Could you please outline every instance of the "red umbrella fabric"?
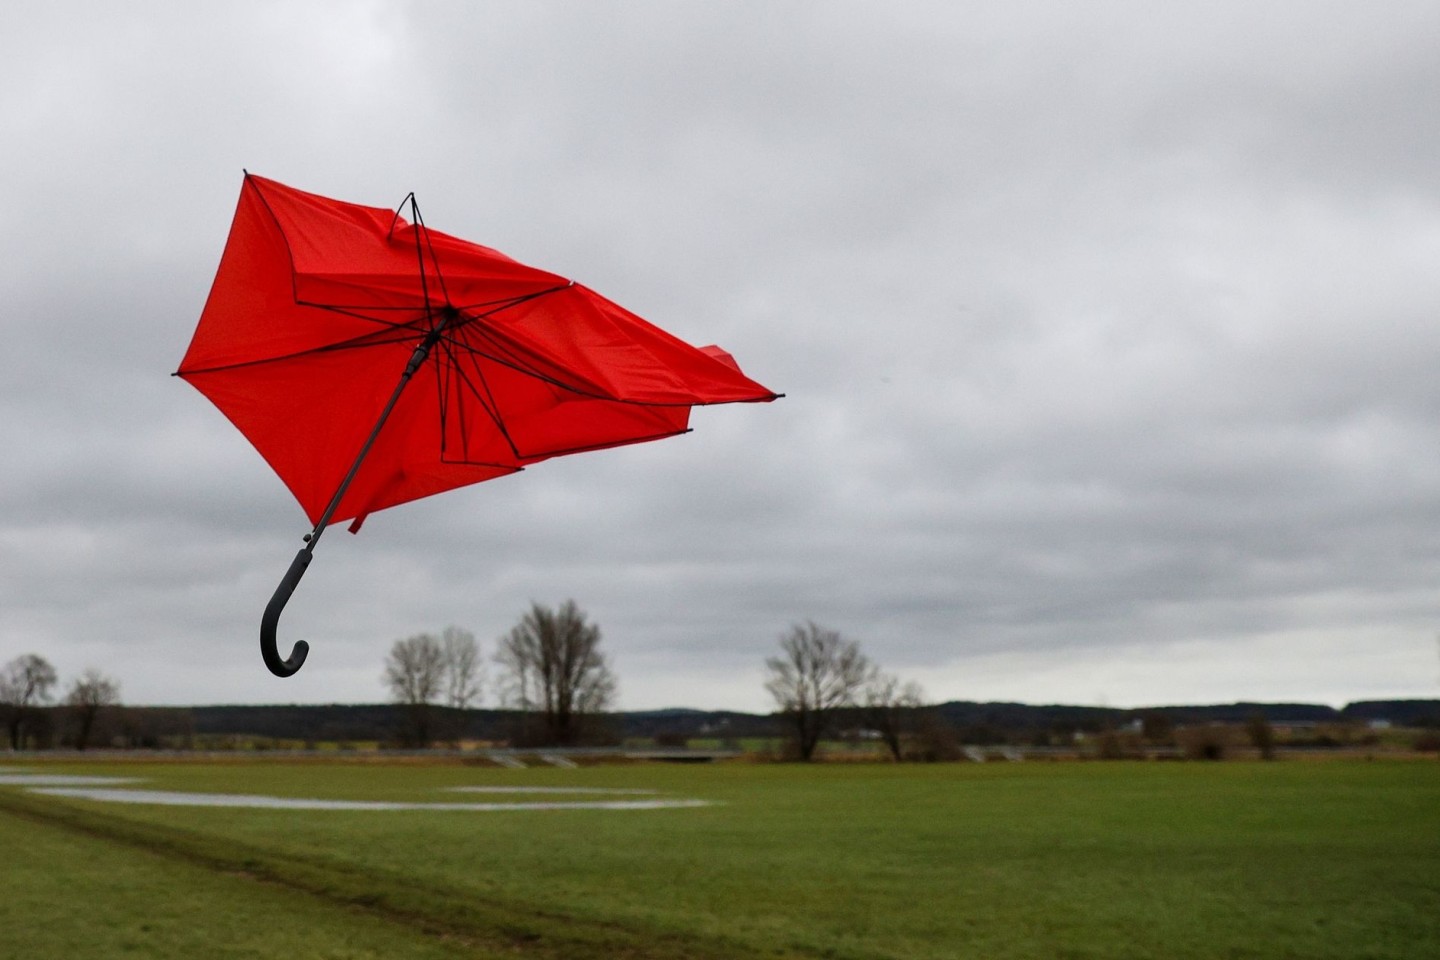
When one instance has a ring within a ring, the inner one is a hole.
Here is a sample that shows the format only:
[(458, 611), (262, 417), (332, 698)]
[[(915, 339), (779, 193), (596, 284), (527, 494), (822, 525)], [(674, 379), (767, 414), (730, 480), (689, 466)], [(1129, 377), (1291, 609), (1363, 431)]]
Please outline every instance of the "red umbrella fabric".
[(775, 399), (776, 394), (744, 376), (722, 350), (694, 348), (580, 284), (397, 217), (394, 211), (329, 200), (248, 174), (217, 277), (178, 374), (206, 395), (246, 436), (291, 490), (312, 522), (317, 521), (374, 424), (416, 347), (444, 322), (443, 330), (331, 519), (331, 523), (496, 476), (553, 456), (684, 433), (691, 405)]
[(209, 298), (177, 373), (207, 396), (258, 450), (298, 500), (314, 527), (298, 562), (300, 573), (326, 524), (353, 518), (352, 531), (370, 512), (516, 471), (550, 457), (662, 438), (687, 431), (691, 406), (771, 400), (780, 396), (744, 375), (729, 354), (717, 347), (694, 347), (576, 282), (520, 263), (497, 251), (426, 228), (412, 194), (409, 221), (395, 211), (332, 200), (246, 173), (233, 224)]

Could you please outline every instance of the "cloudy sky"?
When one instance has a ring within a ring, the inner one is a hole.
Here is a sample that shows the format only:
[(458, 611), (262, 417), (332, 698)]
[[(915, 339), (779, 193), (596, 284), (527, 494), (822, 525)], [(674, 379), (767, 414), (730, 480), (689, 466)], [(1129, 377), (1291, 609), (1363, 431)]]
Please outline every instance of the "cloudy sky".
[[(1440, 696), (1440, 121), (1440, 7), (1430, 3), (835, 3), (14, 3), (0, 35), (0, 252), (0, 662), (36, 651), (68, 680), (90, 666), (116, 677), (129, 704), (381, 701), (381, 663), (395, 638), (458, 624), (489, 649), (531, 603), (575, 599), (600, 625), (620, 678), (621, 706), (767, 709), (762, 664), (790, 624), (808, 619), (838, 630), (934, 698), (1127, 705)], [(557, 461), (371, 517), (361, 534), (327, 536), (281, 624), (281, 641), (310, 640), (311, 660), (293, 679), (271, 678), (257, 656), (258, 617), (309, 525), (277, 477), (205, 398), (173, 376), (210, 287), (245, 169), (327, 196), (390, 207), (415, 190), (428, 224), (585, 283), (690, 341), (723, 344), (783, 401), (697, 410), (687, 437)]]

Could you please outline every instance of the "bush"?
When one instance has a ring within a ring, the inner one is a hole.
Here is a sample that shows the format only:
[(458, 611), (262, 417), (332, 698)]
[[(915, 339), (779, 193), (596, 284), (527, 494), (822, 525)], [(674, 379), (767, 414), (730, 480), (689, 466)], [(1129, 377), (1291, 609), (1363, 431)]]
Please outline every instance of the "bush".
[(1097, 758), (1104, 760), (1129, 760), (1144, 759), (1145, 755), (1141, 737), (1134, 733), (1109, 730), (1100, 734), (1095, 741)]
[(1182, 727), (1174, 733), (1177, 744), (1186, 758), (1196, 760), (1222, 760), (1238, 746), (1237, 730), (1221, 724), (1208, 724), (1201, 726)]
[(916, 720), (915, 733), (908, 743), (904, 755), (907, 760), (926, 762), (945, 762), (958, 760), (963, 757), (962, 744), (954, 729), (935, 710), (925, 710), (920, 713)]
[(1276, 737), (1272, 726), (1263, 714), (1257, 712), (1251, 716), (1246, 725), (1246, 733), (1251, 743), (1259, 752), (1262, 759), (1267, 760), (1275, 760), (1275, 751)]
[(1163, 746), (1171, 746), (1174, 742), (1174, 724), (1171, 718), (1166, 714), (1157, 712), (1148, 712), (1142, 716), (1142, 736), (1145, 741), (1152, 744)]

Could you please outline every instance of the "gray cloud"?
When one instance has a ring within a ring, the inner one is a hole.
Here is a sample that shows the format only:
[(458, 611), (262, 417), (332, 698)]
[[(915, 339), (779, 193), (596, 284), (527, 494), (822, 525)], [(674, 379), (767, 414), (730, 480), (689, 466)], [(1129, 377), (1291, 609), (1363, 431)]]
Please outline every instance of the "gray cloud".
[[(6, 347), (0, 357), (0, 659), (40, 651), (70, 676), (93, 664), (120, 678), (131, 702), (378, 700), (381, 658), (394, 638), (453, 622), (493, 638), (533, 600), (575, 599), (601, 622), (620, 669), (623, 704), (764, 707), (760, 665), (788, 623), (811, 617), (861, 639), (880, 662), (924, 683), (933, 696), (1140, 701), (1434, 695), (1440, 467), (1436, 428), (1440, 234), (1434, 9), (1428, 4), (1107, 5), (795, 4), (259, 4), (230, 12), (181, 4), (58, 4), (12, 14), (0, 43), (0, 176), (9, 188), (0, 277)], [(283, 487), (218, 413), (170, 373), (184, 350), (223, 244), (243, 167), (328, 195), (383, 206), (416, 190), (428, 223), (581, 280), (693, 342), (719, 342), (788, 399), (769, 406), (697, 410), (691, 437), (568, 459), (373, 517), (359, 536), (328, 535), (281, 631), (316, 644), (312, 662), (290, 682), (271, 679), (253, 654), (257, 616), (307, 525)]]

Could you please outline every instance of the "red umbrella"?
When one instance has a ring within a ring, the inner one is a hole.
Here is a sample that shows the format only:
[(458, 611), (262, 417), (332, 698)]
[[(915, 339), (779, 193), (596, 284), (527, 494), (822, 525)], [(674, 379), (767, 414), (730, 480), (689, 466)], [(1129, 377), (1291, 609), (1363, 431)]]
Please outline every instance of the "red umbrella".
[(413, 195), (406, 197), (411, 223), (394, 211), (331, 200), (247, 173), (221, 264), (194, 336), (177, 372), (210, 399), (245, 435), (290, 489), (314, 525), (262, 617), (262, 655), (275, 675), (293, 675), (309, 651), (302, 640), (285, 661), (276, 652), (274, 629), (327, 524), (353, 518), (352, 532), (375, 510), (514, 472), (551, 457), (686, 433), (690, 407), (703, 404), (770, 401), (780, 396), (742, 374), (731, 356), (716, 347), (693, 347), (576, 282), (514, 261), (499, 252), (426, 228)]

